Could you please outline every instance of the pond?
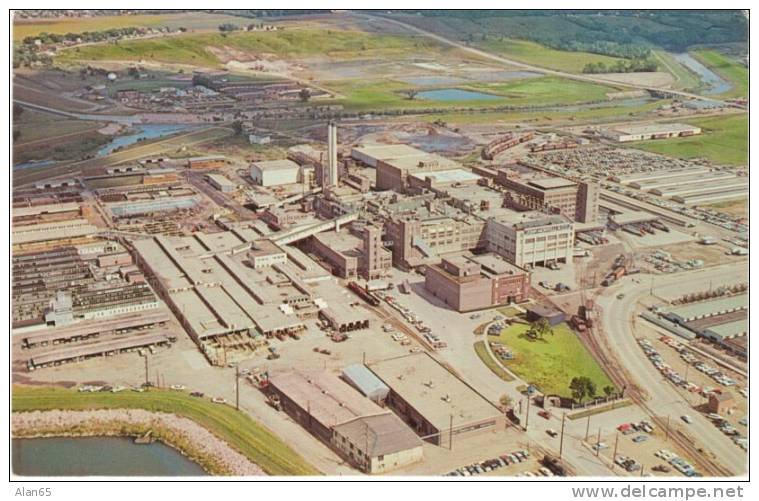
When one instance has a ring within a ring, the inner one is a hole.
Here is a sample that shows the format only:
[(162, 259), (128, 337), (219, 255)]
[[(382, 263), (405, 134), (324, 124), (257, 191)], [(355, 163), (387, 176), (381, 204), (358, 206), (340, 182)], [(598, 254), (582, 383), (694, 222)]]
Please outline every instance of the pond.
[(150, 444), (135, 444), (132, 439), (116, 437), (84, 437), (80, 438), (50, 438), (12, 439), (12, 462), (14, 474), (22, 476), (208, 476), (199, 464), (193, 462), (171, 447), (158, 442)]

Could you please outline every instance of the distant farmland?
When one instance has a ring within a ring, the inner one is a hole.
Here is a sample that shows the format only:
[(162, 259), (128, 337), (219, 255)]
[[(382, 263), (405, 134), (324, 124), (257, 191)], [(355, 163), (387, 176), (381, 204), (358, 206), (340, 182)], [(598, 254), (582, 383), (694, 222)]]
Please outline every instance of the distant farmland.
[(255, 19), (220, 14), (196, 13), (187, 13), (152, 15), (100, 16), (85, 18), (74, 18), (17, 20), (13, 25), (13, 40), (20, 40), (28, 36), (35, 36), (44, 32), (58, 34), (77, 33), (107, 30), (113, 28), (136, 27), (150, 27), (167, 26), (173, 29), (184, 27), (189, 30), (216, 29), (219, 24), (230, 22), (242, 25), (250, 23)]

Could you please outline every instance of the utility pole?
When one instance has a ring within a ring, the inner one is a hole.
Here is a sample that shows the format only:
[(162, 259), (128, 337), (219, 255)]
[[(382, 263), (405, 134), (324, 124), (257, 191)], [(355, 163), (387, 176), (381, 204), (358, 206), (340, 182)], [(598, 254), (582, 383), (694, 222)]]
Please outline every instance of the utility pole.
[(449, 450), (452, 450), (452, 446), (453, 428), (453, 414), (450, 415), (449, 428)]
[(601, 428), (599, 427), (597, 436), (596, 451), (596, 456), (598, 457), (600, 453), (600, 446), (601, 432)]
[(667, 418), (666, 430), (666, 434), (665, 441), (667, 441), (669, 440), (670, 428), (670, 415), (668, 415)]
[(563, 449), (564, 433), (565, 429), (565, 424), (566, 412), (564, 412), (562, 416), (562, 423), (560, 439), (559, 458), (561, 458), (562, 457)]
[(364, 451), (366, 459), (366, 470), (368, 474), (369, 472), (371, 463), (371, 459), (369, 456), (369, 447), (368, 443), (369, 439), (368, 434), (368, 425), (365, 420), (364, 422), (365, 442), (365, 449)]
[(613, 470), (615, 465), (617, 454), (618, 443), (619, 437), (619, 433), (617, 430), (615, 441), (614, 451), (612, 459), (612, 463), (611, 468), (613, 472)]
[(236, 399), (236, 408), (239, 412), (239, 365), (235, 365), (235, 379)]
[(527, 431), (529, 423), (530, 407), (530, 398), (528, 395), (527, 400), (526, 414), (525, 423), (525, 431)]
[(589, 440), (588, 439), (589, 433), (590, 419), (590, 415), (589, 413), (586, 426), (585, 441)]
[(145, 376), (145, 384), (147, 385), (149, 382), (149, 372), (148, 357), (146, 353), (144, 356)]

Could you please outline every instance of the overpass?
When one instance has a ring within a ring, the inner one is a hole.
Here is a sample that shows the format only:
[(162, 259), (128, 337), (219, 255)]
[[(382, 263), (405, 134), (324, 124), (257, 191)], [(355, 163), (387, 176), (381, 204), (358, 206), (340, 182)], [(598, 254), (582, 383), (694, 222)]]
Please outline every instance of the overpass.
[(332, 229), (339, 230), (340, 226), (350, 223), (358, 219), (358, 213), (349, 213), (328, 221), (317, 223), (303, 227), (298, 227), (282, 231), (270, 237), (274, 243), (278, 245), (286, 245), (308, 237), (318, 233)]

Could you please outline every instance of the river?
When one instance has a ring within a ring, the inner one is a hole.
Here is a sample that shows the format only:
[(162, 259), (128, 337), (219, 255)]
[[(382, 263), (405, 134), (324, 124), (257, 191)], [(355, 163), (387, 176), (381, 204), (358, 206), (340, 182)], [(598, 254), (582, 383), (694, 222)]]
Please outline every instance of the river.
[(12, 439), (12, 456), (13, 472), (20, 476), (208, 476), (198, 464), (193, 462), (172, 448), (159, 442), (142, 445), (135, 444), (131, 439), (115, 437), (84, 437), (80, 438), (50, 438)]
[(708, 88), (704, 90), (704, 94), (711, 95), (721, 94), (729, 91), (732, 87), (730, 83), (722, 78), (704, 65), (688, 53), (675, 53), (671, 55), (681, 64), (698, 75), (701, 80)]

